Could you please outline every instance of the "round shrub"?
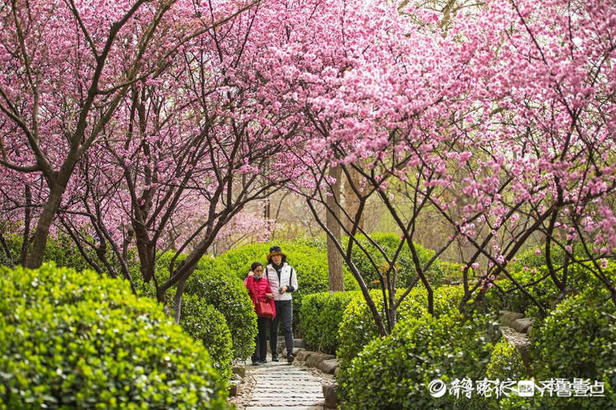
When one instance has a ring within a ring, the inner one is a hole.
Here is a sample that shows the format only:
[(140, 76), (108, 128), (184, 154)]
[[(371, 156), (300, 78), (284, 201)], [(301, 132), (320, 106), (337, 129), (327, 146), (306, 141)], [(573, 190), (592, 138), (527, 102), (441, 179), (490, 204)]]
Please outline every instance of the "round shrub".
[[(90, 266), (74, 243), (70, 236), (63, 234), (50, 236), (47, 243), (42, 260), (50, 262), (53, 261), (58, 266), (70, 267), (79, 270), (88, 269)], [(23, 236), (16, 234), (5, 234), (5, 239), (8, 247), (11, 254), (11, 258), (14, 264), (20, 263), (19, 257), (21, 257), (23, 240)], [(0, 265), (9, 265), (9, 259), (4, 249), (0, 249)], [(97, 261), (96, 253), (90, 248), (86, 246), (85, 250), (93, 260)]]
[[(169, 269), (171, 261), (177, 252), (170, 250), (166, 252), (157, 254), (155, 265), (155, 272), (157, 280), (160, 286), (170, 278)], [(141, 278), (141, 273), (138, 266), (133, 266), (133, 276), (137, 291), (141, 295), (150, 297), (156, 299), (156, 291), (155, 284), (153, 280), (145, 284)], [(219, 272), (229, 272), (229, 267), (224, 263), (210, 255), (204, 255), (199, 261), (197, 265), (197, 269)], [(174, 263), (174, 268), (177, 269), (180, 264), (186, 259), (187, 254), (179, 254)], [(167, 299), (171, 301), (175, 293), (175, 286), (167, 292)]]
[(225, 382), (228, 382), (231, 376), (231, 362), (233, 358), (233, 348), (231, 335), (224, 316), (211, 305), (207, 304), (205, 300), (197, 296), (187, 294), (182, 297), (180, 324), (184, 330), (194, 338), (201, 341), (208, 351), (213, 365), (218, 371)]
[[(512, 273), (512, 277), (534, 298), (546, 308), (552, 307), (558, 302), (559, 290), (553, 282), (550, 277), (546, 277), (547, 273), (547, 267), (541, 265), (540, 267), (528, 268)], [(496, 281), (496, 284), (502, 288), (505, 294), (503, 295), (493, 288), (488, 291), (485, 298), (488, 304), (495, 309), (501, 309), (524, 313), (528, 316), (535, 316), (537, 308), (530, 298), (518, 288), (507, 277)]]
[[(378, 337), (378, 332), (371, 312), (362, 294), (358, 294), (346, 307), (339, 329), (337, 357), (342, 360), (342, 366), (354, 358), (369, 342)], [(415, 317), (427, 314), (427, 293), (423, 287), (417, 286), (408, 294), (397, 310), (398, 314), (398, 322), (408, 317)], [(456, 308), (464, 292), (461, 288), (453, 286), (444, 286), (434, 290), (434, 308), (436, 313), (447, 312)], [(384, 315), (381, 291), (371, 290), (370, 293), (377, 308)], [(396, 294), (396, 298), (400, 297), (404, 291), (399, 289)]]
[[(540, 303), (548, 310), (554, 308), (564, 297), (549, 276), (547, 267), (543, 265), (530, 268), (526, 267), (512, 273), (513, 278), (520, 284)], [(502, 309), (525, 313), (529, 316), (535, 317), (538, 313), (538, 308), (527, 295), (520, 290), (508, 279), (502, 279), (496, 282), (506, 293), (506, 297), (502, 297), (493, 289), (488, 292), (486, 299), (490, 305)], [(579, 264), (569, 265), (566, 294), (575, 294), (593, 288), (603, 288), (604, 286), (588, 269)], [(616, 280), (616, 263), (609, 261), (605, 272), (610, 280)], [(584, 263), (594, 269), (592, 262)], [(558, 277), (562, 277), (562, 272), (558, 272)]]
[[(298, 290), (292, 293), (293, 297), (294, 319), (294, 330), (300, 330), (302, 326), (298, 323), (299, 313), (304, 295), (328, 291), (329, 276), (327, 254), (317, 248), (302, 244), (298, 244), (291, 242), (275, 242), (270, 243), (260, 243), (244, 246), (228, 251), (217, 259), (229, 266), (230, 271), (237, 277), (243, 280), (246, 276), (253, 261), (261, 261), (265, 266), (267, 262), (266, 258), (269, 252), (269, 248), (274, 245), (280, 245), (287, 258), (288, 263), (294, 268), (298, 283)], [(358, 285), (350, 273), (345, 271), (344, 276), (345, 290), (351, 290), (357, 289)]]
[[(270, 246), (279, 245), (287, 257), (287, 262), (294, 267), (297, 274), (299, 289), (294, 295), (303, 295), (321, 292), (328, 290), (328, 268), (327, 253), (316, 248), (301, 243), (285, 242), (273, 242), (271, 243), (260, 243), (243, 246), (229, 251), (219, 257), (220, 261), (227, 264), (232, 272), (239, 278), (244, 279), (249, 271), (252, 262), (259, 261), (266, 265)], [(345, 290), (357, 289), (357, 284), (350, 273), (344, 272)]]
[(434, 398), (429, 393), (428, 386), (431, 380), (439, 379), (448, 384), (455, 378), (461, 379), (467, 377), (474, 381), (483, 378), (493, 345), (499, 336), (498, 330), (489, 317), (483, 315), (466, 318), (456, 311), (438, 316), (426, 315), (418, 317), (409, 317), (399, 322), (388, 337), (375, 340), (368, 344), (362, 352), (346, 366), (341, 368), (338, 375), (338, 391), (341, 396), (343, 408), (358, 409), (397, 409), (416, 408), (420, 409), (443, 408), (465, 408), (470, 400), (465, 397), (456, 400), (455, 396), (447, 394), (440, 398)]
[[(416, 271), (411, 252), (406, 243), (402, 248), (394, 264), (398, 271), (397, 282), (397, 287), (408, 287), (416, 275)], [(372, 288), (381, 288), (377, 273), (368, 256), (356, 243), (352, 252), (353, 260), (368, 286)], [(459, 276), (459, 265), (451, 264), (436, 260), (425, 274), (433, 286), (440, 286), (445, 279), (450, 280)], [(392, 259), (399, 246), (401, 239), (399, 235), (392, 233), (376, 233), (369, 236), (382, 248), (389, 259)], [(381, 273), (385, 273), (389, 267), (383, 254), (363, 235), (357, 235), (357, 239), (359, 243), (368, 253), (377, 266)], [(420, 261), (423, 266), (434, 256), (435, 252), (418, 244), (414, 244)]]
[(335, 353), (338, 346), (338, 329), (343, 316), (344, 311), (349, 303), (360, 293), (357, 291), (349, 292), (337, 292), (330, 294), (327, 292), (318, 293), (305, 296), (303, 302), (300, 312), (300, 324), (302, 333), (304, 340), (309, 347), (324, 352), (331, 354)]
[(156, 303), (149, 299), (137, 299), (124, 281), (102, 278), (92, 271), (80, 272), (47, 264), (36, 270), (0, 268), (0, 402), (7, 408), (113, 408), (133, 406), (137, 408), (225, 408), (226, 386), (212, 365), (207, 351), (186, 334), (164, 314)]
[[(528, 380), (530, 377), (524, 365), (520, 352), (511, 344), (507, 340), (503, 338), (495, 345), (485, 372), (485, 377), (489, 380), (504, 380), (508, 379), (516, 382), (520, 380)], [(485, 397), (474, 392), (471, 402), (471, 407), (494, 410), (500, 410), (502, 409), (511, 410), (537, 408), (539, 404), (535, 397), (520, 397), (514, 392), (510, 392), (509, 396), (503, 395), (499, 397), (493, 392), (490, 397)]]
[[(531, 247), (517, 254), (515, 258), (508, 265), (508, 269), (511, 271), (519, 271), (526, 267), (530, 269), (542, 266), (547, 265), (547, 261), (545, 251), (545, 245), (543, 244), (537, 246)], [(560, 266), (565, 262), (566, 254), (563, 249), (558, 246), (554, 245), (551, 250), (551, 256), (552, 262), (555, 267)], [(581, 243), (575, 243), (573, 251), (576, 256), (582, 259), (586, 259), (583, 255), (585, 254), (583, 246)], [(541, 250), (537, 255), (536, 251), (537, 249)]]
[(521, 380), (527, 378), (527, 372), (520, 353), (513, 345), (503, 338), (502, 340), (495, 345), (489, 362), (486, 371), (486, 377), (490, 379), (498, 378), (503, 379)]
[(534, 361), (534, 372), (537, 380), (544, 380), (556, 377), (571, 379), (575, 377), (605, 382), (605, 398), (569, 398), (557, 397), (544, 399), (548, 403), (576, 406), (591, 406), (587, 408), (607, 408), (616, 402), (616, 394), (614, 388), (616, 381), (616, 309), (604, 289), (589, 289), (581, 294), (567, 298), (551, 311), (545, 319), (534, 327), (531, 336), (531, 345)]
[(186, 282), (184, 292), (186, 294), (195, 295), (201, 298), (207, 303), (212, 305), (223, 314), (230, 332), (233, 346), (233, 359), (245, 359), (253, 353), (255, 345), (255, 337), (257, 333), (256, 316), (253, 305), (249, 297), (248, 292), (242, 281), (227, 272), (223, 265), (215, 261), (211, 263), (208, 261), (200, 264)]
[(460, 283), (462, 279), (462, 273), (463, 265), (457, 263), (440, 260), (437, 259), (434, 263), (434, 269), (437, 273), (428, 278), (433, 281), (434, 286), (438, 286), (444, 284), (450, 283), (451, 284), (456, 283)]

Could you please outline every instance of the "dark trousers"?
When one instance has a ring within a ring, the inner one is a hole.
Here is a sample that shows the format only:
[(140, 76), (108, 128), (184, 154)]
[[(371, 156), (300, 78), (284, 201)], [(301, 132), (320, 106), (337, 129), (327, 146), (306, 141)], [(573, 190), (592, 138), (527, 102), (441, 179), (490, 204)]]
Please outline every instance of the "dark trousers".
[(252, 362), (261, 361), (265, 361), (267, 352), (267, 331), (271, 326), (272, 319), (268, 318), (264, 318), (258, 317), (257, 320), (258, 329), (258, 333), (255, 339), (255, 351), (251, 357)]
[(287, 356), (293, 352), (293, 334), (292, 329), (293, 309), (292, 300), (288, 300), (284, 301), (275, 301), (276, 311), (276, 316), (272, 321), (270, 345), (271, 347), (272, 356), (277, 356), (277, 349), (278, 327), (282, 327), (283, 334), (285, 338), (285, 343), (287, 351)]

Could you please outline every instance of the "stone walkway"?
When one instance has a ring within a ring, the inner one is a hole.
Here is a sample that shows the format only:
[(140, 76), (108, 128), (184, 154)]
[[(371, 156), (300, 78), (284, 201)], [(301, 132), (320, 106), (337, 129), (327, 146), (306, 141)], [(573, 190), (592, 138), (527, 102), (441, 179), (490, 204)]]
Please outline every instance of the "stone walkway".
[(247, 366), (247, 369), (256, 382), (247, 405), (241, 408), (247, 410), (273, 410), (277, 409), (320, 410), (324, 408), (324, 400), (321, 381), (304, 368), (289, 365), (283, 358), (280, 362), (271, 362), (268, 356), (268, 363), (257, 366)]

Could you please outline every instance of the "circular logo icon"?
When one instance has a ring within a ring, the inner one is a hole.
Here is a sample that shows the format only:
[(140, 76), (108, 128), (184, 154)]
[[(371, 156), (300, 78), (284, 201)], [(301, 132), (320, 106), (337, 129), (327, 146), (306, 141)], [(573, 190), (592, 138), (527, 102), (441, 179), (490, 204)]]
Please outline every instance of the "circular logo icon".
[(446, 384), (441, 380), (439, 379), (435, 379), (437, 380), (432, 380), (429, 384), (428, 388), (431, 396), (435, 398), (438, 398), (444, 396), (447, 390)]

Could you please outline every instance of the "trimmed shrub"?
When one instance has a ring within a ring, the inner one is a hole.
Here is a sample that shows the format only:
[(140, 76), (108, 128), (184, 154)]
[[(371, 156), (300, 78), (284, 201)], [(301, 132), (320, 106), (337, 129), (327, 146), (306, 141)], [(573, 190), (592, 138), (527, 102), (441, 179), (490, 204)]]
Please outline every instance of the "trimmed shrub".
[(368, 344), (363, 351), (346, 366), (341, 368), (337, 378), (343, 409), (391, 409), (416, 408), (420, 409), (443, 408), (470, 408), (470, 400), (462, 396), (457, 400), (454, 395), (447, 394), (440, 398), (431, 397), (428, 388), (430, 381), (439, 379), (448, 384), (455, 378), (477, 380), (483, 377), (493, 346), (499, 335), (496, 324), (484, 315), (477, 315), (471, 318), (466, 318), (456, 311), (438, 316), (426, 315), (418, 317), (409, 317), (400, 321), (388, 337), (375, 340)]
[[(155, 266), (156, 277), (160, 285), (169, 279), (169, 265), (176, 251), (171, 250), (157, 255)], [(153, 280), (145, 284), (141, 278), (141, 273), (138, 266), (134, 266), (135, 272), (133, 275), (134, 279), (138, 294), (156, 299), (156, 292), (155, 285)], [(197, 269), (228, 273), (229, 267), (224, 263), (209, 255), (205, 255), (198, 261)], [(187, 254), (179, 254), (175, 262), (175, 268), (186, 259)], [(175, 294), (175, 287), (168, 291), (169, 299), (172, 299)]]
[(440, 260), (436, 260), (434, 264), (434, 270), (438, 272), (438, 274), (433, 276), (439, 279), (433, 284), (436, 286), (446, 284), (451, 284), (460, 283), (462, 280), (462, 273), (463, 265), (457, 263)]
[[(485, 376), (489, 381), (500, 380), (510, 380), (516, 382), (520, 380), (526, 380), (530, 379), (527, 371), (524, 365), (520, 352), (511, 344), (507, 340), (503, 338), (495, 345), (485, 372)], [(502, 409), (511, 410), (537, 408), (539, 405), (535, 397), (520, 397), (513, 391), (508, 391), (508, 396), (504, 394), (500, 397), (494, 391), (490, 393), (490, 397), (485, 397), (474, 391), (471, 402), (473, 408), (478, 408), (494, 410), (500, 410)]]
[(340, 323), (342, 320), (344, 311), (353, 298), (361, 294), (357, 291), (349, 292), (336, 292), (330, 295), (329, 292), (324, 292), (305, 296), (303, 302), (300, 312), (300, 322), (301, 330), (304, 340), (309, 347), (330, 354), (334, 354), (338, 346), (338, 331)]
[(231, 334), (233, 346), (233, 358), (238, 359), (245, 359), (253, 353), (255, 345), (255, 337), (257, 333), (256, 316), (252, 302), (242, 281), (227, 272), (224, 266), (217, 261), (207, 260), (199, 263), (198, 267), (185, 284), (184, 293), (198, 296), (221, 312), (224, 316)]
[[(562, 300), (563, 296), (552, 280), (548, 275), (548, 268), (543, 265), (537, 267), (525, 268), (512, 274), (513, 278), (519, 283), (540, 303), (547, 309), (552, 309)], [(497, 308), (520, 312), (525, 312), (527, 316), (536, 317), (538, 309), (534, 303), (508, 279), (502, 279), (495, 282), (507, 293), (503, 299), (494, 288), (487, 293), (487, 300), (490, 305)], [(575, 294), (591, 288), (603, 288), (604, 286), (599, 280), (586, 269), (579, 265), (570, 265), (568, 271), (567, 290), (568, 294)], [(605, 272), (611, 280), (616, 280), (616, 263), (609, 261)], [(591, 267), (591, 263), (587, 262)]]
[[(266, 258), (269, 252), (269, 248), (274, 245), (280, 245), (287, 258), (288, 263), (296, 269), (299, 288), (294, 294), (294, 299), (303, 295), (328, 291), (328, 267), (327, 254), (317, 248), (302, 244), (290, 242), (271, 243), (260, 243), (244, 246), (227, 252), (219, 257), (220, 261), (227, 264), (230, 270), (239, 278), (243, 280), (250, 269), (251, 262), (260, 261), (265, 265), (267, 262)], [(345, 290), (352, 290), (357, 288), (357, 284), (350, 273), (344, 272)]]
[[(68, 235), (61, 234), (49, 237), (42, 260), (49, 262), (53, 261), (58, 266), (68, 267), (80, 270), (91, 268), (79, 251), (72, 240)], [(23, 241), (23, 236), (16, 234), (4, 234), (5, 238), (15, 264), (19, 263), (19, 259), (21, 255), (21, 249)], [(4, 250), (0, 248), (0, 265), (8, 265), (8, 258)], [(85, 250), (89, 252), (92, 259), (97, 260), (95, 252), (88, 248)]]
[[(371, 312), (362, 295), (360, 294), (350, 302), (344, 312), (342, 321), (339, 326), (338, 346), (337, 355), (343, 365), (353, 359), (369, 342), (378, 337), (378, 332)], [(398, 309), (398, 322), (406, 318), (427, 315), (427, 297), (425, 288), (417, 285), (406, 297)], [(440, 313), (456, 309), (464, 290), (455, 286), (444, 286), (434, 290), (434, 306), (435, 312)], [(382, 292), (372, 289), (371, 294), (377, 308), (384, 314), (383, 310)], [(398, 290), (395, 297), (399, 297), (404, 291)]]
[[(293, 322), (294, 332), (302, 328), (298, 321), (304, 295), (329, 291), (329, 279), (327, 254), (314, 247), (290, 242), (277, 242), (273, 243), (259, 243), (245, 246), (229, 251), (222, 255), (218, 259), (229, 266), (230, 272), (242, 280), (246, 277), (253, 261), (260, 261), (265, 265), (270, 246), (279, 245), (287, 256), (288, 263), (294, 267), (299, 287), (293, 294), (294, 324)], [(344, 278), (345, 290), (353, 290), (359, 287), (350, 273), (344, 271)]]
[(124, 281), (102, 278), (92, 271), (77, 272), (73, 269), (57, 268), (52, 264), (47, 264), (36, 270), (0, 268), (0, 399), (3, 408), (112, 408), (133, 406), (137, 408), (227, 408), (225, 384), (213, 366), (205, 348), (187, 335), (162, 312), (155, 302), (149, 299), (137, 299)]
[[(542, 266), (547, 265), (547, 261), (545, 253), (545, 244), (541, 244), (525, 250), (517, 254), (513, 261), (508, 264), (508, 269), (513, 272), (520, 271), (525, 267), (530, 269)], [(564, 263), (566, 254), (559, 246), (554, 245), (551, 250), (552, 257), (551, 255), (552, 262), (555, 267), (560, 266)], [(583, 259), (587, 259), (580, 256), (584, 255), (583, 245), (580, 243), (575, 243), (573, 252)], [(540, 254), (535, 253), (536, 249), (540, 249)]]
[(567, 298), (551, 311), (543, 321), (535, 325), (531, 337), (531, 344), (534, 361), (534, 372), (536, 380), (546, 380), (557, 377), (571, 379), (575, 377), (605, 382), (605, 397), (582, 398), (578, 397), (569, 399), (561, 397), (544, 398), (544, 402), (549, 405), (573, 406), (598, 409), (608, 408), (616, 402), (616, 393), (614, 389), (616, 385), (616, 322), (615, 318), (616, 310), (604, 289), (589, 289), (581, 294)]
[[(397, 286), (401, 288), (409, 286), (416, 275), (416, 271), (411, 252), (405, 243), (397, 258), (395, 264), (398, 273), (397, 280)], [(460, 266), (456, 264), (443, 262), (437, 260), (425, 274), (432, 285), (439, 286), (443, 283), (445, 279), (450, 280), (460, 277)], [(373, 266), (365, 252), (354, 244), (353, 253), (353, 261), (364, 278), (368, 286), (372, 288), (380, 288), (381, 286)], [(369, 237), (378, 244), (389, 258), (393, 257), (400, 243), (401, 239), (399, 235), (392, 233), (375, 233)], [(386, 272), (389, 266), (382, 254), (364, 235), (358, 235), (357, 240), (367, 251), (382, 273)], [(415, 244), (418, 255), (422, 265), (426, 263), (434, 256), (435, 252), (418, 244)]]
[[(548, 269), (544, 266), (533, 268), (528, 268), (512, 273), (513, 278), (521, 285), (525, 288), (528, 293), (540, 303), (547, 308), (557, 305), (559, 292), (557, 288), (549, 277), (545, 277)], [(500, 294), (496, 289), (492, 288), (486, 294), (486, 300), (489, 306), (496, 309), (501, 309), (524, 313), (528, 316), (535, 316), (538, 309), (528, 296), (520, 290), (508, 279), (504, 278), (496, 281), (496, 284), (502, 288), (506, 295)]]
[(213, 306), (208, 304), (201, 297), (185, 294), (182, 299), (180, 324), (184, 330), (194, 338), (201, 341), (207, 349), (213, 364), (225, 382), (229, 382), (231, 375), (231, 362), (233, 358), (233, 348), (231, 335), (224, 316)]
[(496, 344), (490, 358), (486, 371), (486, 377), (490, 379), (501, 378), (499, 379), (504, 379), (508, 378), (514, 380), (518, 380), (525, 379), (528, 375), (523, 362), (520, 352), (504, 338)]

